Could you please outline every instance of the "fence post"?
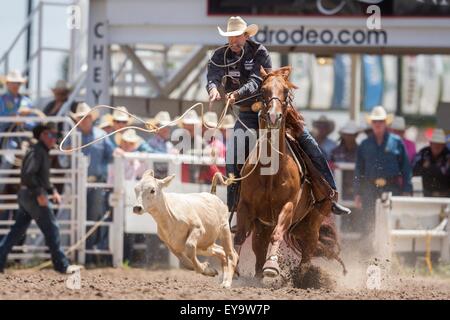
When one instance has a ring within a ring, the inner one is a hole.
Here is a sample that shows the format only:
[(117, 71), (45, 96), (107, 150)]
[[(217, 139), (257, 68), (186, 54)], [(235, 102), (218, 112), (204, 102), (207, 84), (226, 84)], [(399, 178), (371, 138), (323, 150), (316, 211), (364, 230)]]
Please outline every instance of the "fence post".
[[(87, 169), (88, 171), (87, 157), (80, 153), (79, 155), (78, 182), (77, 186), (78, 186), (77, 191), (78, 195), (77, 199), (78, 227), (78, 240), (84, 237), (86, 233), (86, 224), (87, 214), (86, 210), (87, 192)], [(78, 250), (78, 262), (81, 264), (85, 264), (86, 255), (85, 250), (85, 244), (84, 242)]]
[(124, 158), (120, 157), (114, 157), (114, 161), (113, 165), (114, 171), (114, 188), (112, 196), (113, 196), (114, 207), (113, 218), (113, 230), (109, 230), (114, 232), (114, 242), (112, 246), (113, 258), (113, 266), (118, 267), (122, 265), (123, 259), (123, 249), (124, 235), (125, 199), (124, 184), (125, 180), (124, 173), (125, 175), (124, 166)]
[[(391, 240), (390, 231), (389, 216), (391, 204), (391, 194), (387, 194), (383, 194), (382, 199), (377, 199), (376, 204), (375, 229), (374, 238), (375, 244), (375, 248), (381, 259), (385, 260), (391, 258)], [(386, 199), (385, 195), (387, 195)]]

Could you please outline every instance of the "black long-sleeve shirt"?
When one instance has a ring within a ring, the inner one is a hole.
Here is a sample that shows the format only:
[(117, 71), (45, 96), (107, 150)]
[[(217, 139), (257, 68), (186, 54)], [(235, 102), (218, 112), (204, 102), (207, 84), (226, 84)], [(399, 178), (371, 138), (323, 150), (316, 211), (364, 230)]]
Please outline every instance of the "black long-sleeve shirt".
[(25, 186), (36, 196), (53, 192), (53, 186), (50, 182), (50, 166), (49, 149), (41, 142), (38, 143), (30, 147), (23, 160), (21, 170), (21, 185)]
[(444, 148), (437, 158), (433, 158), (430, 147), (425, 147), (416, 154), (413, 163), (413, 176), (422, 176), (423, 187), (424, 195), (428, 197), (433, 196), (433, 193), (438, 193), (442, 196), (450, 196), (450, 151), (448, 148)]
[[(226, 67), (219, 67), (210, 62), (208, 63), (207, 84), (206, 88), (208, 92), (213, 88), (219, 88), (222, 84), (222, 80), (225, 75), (233, 77), (236, 80), (226, 77), (225, 88), (226, 93), (237, 91), (240, 100), (258, 93), (263, 80), (260, 74), (260, 67), (262, 66), (266, 69), (272, 69), (272, 63), (268, 50), (263, 45), (251, 40), (247, 40), (244, 47), (244, 54), (241, 60), (236, 64)], [(239, 59), (240, 55), (228, 50), (225, 57), (226, 46), (216, 51), (211, 59), (215, 64), (222, 65), (230, 64)], [(249, 99), (245, 104), (250, 104), (255, 102)]]

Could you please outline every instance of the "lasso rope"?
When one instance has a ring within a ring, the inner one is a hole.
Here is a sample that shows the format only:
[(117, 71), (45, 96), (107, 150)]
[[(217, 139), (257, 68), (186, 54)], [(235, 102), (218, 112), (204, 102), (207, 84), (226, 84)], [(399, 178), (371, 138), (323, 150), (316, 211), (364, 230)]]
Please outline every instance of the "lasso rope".
[[(162, 126), (159, 127), (128, 112), (108, 105), (99, 105), (94, 107), (77, 122), (67, 133), (59, 146), (59, 150), (63, 152), (71, 152), (80, 150), (96, 143), (119, 132), (132, 129), (148, 133), (156, 133), (160, 130), (175, 123), (177, 123), (184, 118), (189, 111), (199, 106), (201, 107), (201, 119), (202, 125), (209, 129), (214, 129), (213, 137), (223, 123), (224, 119), (230, 105), (230, 101), (228, 98), (226, 104), (219, 118), (217, 125), (214, 127), (208, 126), (204, 120), (204, 105), (200, 102), (193, 105), (189, 108), (179, 117)], [(113, 131), (105, 135), (83, 145), (69, 149), (64, 149), (63, 146), (67, 139), (72, 133), (86, 117), (91, 115), (95, 111), (102, 108), (117, 110), (144, 124), (145, 128), (137, 127), (139, 126), (127, 126)], [(231, 46), (225, 45), (214, 50), (212, 55), (209, 59), (210, 63), (218, 67), (228, 67), (237, 63), (243, 58), (245, 51), (243, 47), (241, 48), (242, 52), (241, 56), (235, 61), (229, 64), (226, 64), (226, 55)], [(221, 177), (224, 184), (228, 185), (235, 182), (240, 181), (248, 177), (255, 169), (260, 159), (261, 153), (261, 147), (258, 153), (258, 157), (252, 170), (245, 176), (238, 178), (234, 177), (231, 173), (228, 177), (222, 175)], [(226, 47), (224, 54), (224, 65), (219, 65), (212, 60), (212, 56), (220, 49), (224, 48)], [(254, 149), (258, 147), (267, 134), (265, 134), (257, 140), (257, 143), (244, 164), (245, 165), (250, 157), (253, 153)], [(255, 136), (257, 135), (245, 125), (235, 113), (233, 109), (232, 111), (238, 121), (249, 131)], [(262, 95), (259, 93), (234, 102), (237, 103)], [(273, 150), (281, 155), (282, 153), (273, 147), (271, 141), (267, 140), (270, 146)], [(209, 109), (211, 109), (211, 103), (210, 101)], [(217, 182), (217, 177), (215, 181)]]

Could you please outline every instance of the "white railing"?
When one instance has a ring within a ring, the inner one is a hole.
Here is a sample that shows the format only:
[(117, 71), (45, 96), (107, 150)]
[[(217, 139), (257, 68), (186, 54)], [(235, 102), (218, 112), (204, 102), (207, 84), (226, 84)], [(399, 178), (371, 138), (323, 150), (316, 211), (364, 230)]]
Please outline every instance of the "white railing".
[(450, 262), (450, 233), (448, 224), (448, 220), (450, 215), (450, 198), (407, 197), (393, 196), (389, 193), (384, 193), (382, 199), (377, 200), (376, 211), (374, 244), (377, 251), (382, 259), (390, 259), (394, 253), (404, 253), (408, 252), (415, 253), (424, 254), (432, 252), (438, 252), (442, 262)]

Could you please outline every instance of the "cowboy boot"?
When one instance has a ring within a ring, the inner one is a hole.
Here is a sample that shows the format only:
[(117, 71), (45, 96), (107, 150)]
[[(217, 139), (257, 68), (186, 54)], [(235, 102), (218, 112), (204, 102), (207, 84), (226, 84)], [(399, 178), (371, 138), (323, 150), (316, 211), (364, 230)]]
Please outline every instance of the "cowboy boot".
[(338, 198), (338, 193), (336, 190), (335, 193), (332, 198), (332, 205), (331, 210), (333, 214), (338, 215), (349, 215), (351, 212), (352, 211), (348, 208), (342, 205), (341, 205), (337, 202)]

